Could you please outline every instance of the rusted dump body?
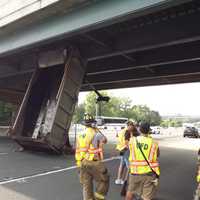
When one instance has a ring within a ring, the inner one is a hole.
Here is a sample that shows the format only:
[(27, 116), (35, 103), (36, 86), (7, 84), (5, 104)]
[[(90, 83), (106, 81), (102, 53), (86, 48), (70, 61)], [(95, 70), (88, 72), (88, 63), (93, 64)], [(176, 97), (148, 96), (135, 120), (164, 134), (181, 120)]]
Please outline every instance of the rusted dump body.
[(42, 140), (37, 139), (35, 140), (31, 138), (25, 137), (19, 137), (19, 136), (17, 137), (13, 136), (13, 139), (21, 146), (27, 150), (40, 152), (44, 152), (60, 154), (62, 152), (61, 149), (58, 149), (51, 145), (49, 143)]
[(68, 131), (70, 127), (72, 117), (85, 70), (83, 67), (79, 54), (72, 52), (68, 57), (65, 65), (37, 68), (31, 79), (14, 124), (12, 128), (12, 138), (25, 149), (36, 151), (48, 151), (50, 152), (61, 153), (66, 146), (71, 147), (68, 135)]

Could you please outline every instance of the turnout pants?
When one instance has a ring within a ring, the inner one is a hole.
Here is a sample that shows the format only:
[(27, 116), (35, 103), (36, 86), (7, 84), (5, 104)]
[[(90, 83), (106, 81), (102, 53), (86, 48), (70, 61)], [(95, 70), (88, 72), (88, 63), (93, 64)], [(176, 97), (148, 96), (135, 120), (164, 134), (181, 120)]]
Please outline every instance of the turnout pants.
[[(101, 161), (93, 161), (83, 160), (80, 169), (80, 183), (82, 184), (83, 190), (83, 199), (86, 200), (104, 200), (109, 188), (109, 177), (107, 169)], [(93, 181), (95, 181), (96, 188), (95, 193), (93, 190)]]
[(129, 174), (129, 180), (128, 191), (134, 194), (141, 196), (142, 198), (150, 200), (153, 199), (157, 191), (158, 187), (158, 185), (155, 185), (155, 177), (147, 175), (133, 175)]
[(194, 200), (200, 200), (200, 187), (196, 189), (194, 196)]

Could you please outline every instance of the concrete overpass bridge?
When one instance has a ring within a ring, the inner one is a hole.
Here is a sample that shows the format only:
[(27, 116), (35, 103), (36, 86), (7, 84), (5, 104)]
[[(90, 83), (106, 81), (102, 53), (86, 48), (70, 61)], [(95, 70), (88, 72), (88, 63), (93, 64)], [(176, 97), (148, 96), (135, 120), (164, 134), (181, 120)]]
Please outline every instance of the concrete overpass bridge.
[[(4, 26), (0, 30), (0, 89), (1, 99), (20, 104), (24, 95), (31, 98), (34, 83), (37, 82), (37, 87), (46, 82), (56, 81), (55, 74), (59, 77), (61, 85), (57, 89), (58, 95), (62, 88), (62, 83), (67, 83), (61, 76), (67, 74), (65, 62), (70, 66), (71, 74), (78, 82), (73, 87), (69, 83), (64, 90), (72, 94), (74, 101), (70, 104), (72, 108), (70, 112), (62, 108), (64, 113), (62, 117), (66, 117), (65, 114), (71, 116), (79, 90), (83, 91), (91, 89), (89, 83), (93, 85), (96, 89), (107, 89), (154, 85), (194, 82), (200, 81), (200, 55), (199, 51), (200, 43), (200, 29), (199, 25), (200, 13), (200, 2), (196, 0), (111, 0), (81, 0), (68, 1), (60, 0), (37, 11), (23, 17)], [(41, 71), (48, 68), (51, 79), (46, 78), (42, 75), (39, 80), (37, 75), (32, 74), (41, 74)], [(18, 119), (14, 126), (15, 133), (18, 132), (21, 126), (17, 126), (23, 117), (19, 114)], [(29, 100), (24, 100), (21, 107), (21, 111), (26, 110)], [(75, 87), (77, 89), (73, 92), (69, 90)], [(56, 66), (57, 68), (52, 67), (52, 73), (49, 67)], [(42, 95), (45, 89), (40, 91)], [(39, 105), (42, 105), (42, 98)], [(64, 125), (59, 125), (64, 129)], [(32, 135), (32, 132), (30, 138), (34, 139)], [(67, 102), (66, 96), (64, 101)], [(36, 118), (41, 115), (37, 114)], [(69, 117), (68, 122), (72, 119)]]

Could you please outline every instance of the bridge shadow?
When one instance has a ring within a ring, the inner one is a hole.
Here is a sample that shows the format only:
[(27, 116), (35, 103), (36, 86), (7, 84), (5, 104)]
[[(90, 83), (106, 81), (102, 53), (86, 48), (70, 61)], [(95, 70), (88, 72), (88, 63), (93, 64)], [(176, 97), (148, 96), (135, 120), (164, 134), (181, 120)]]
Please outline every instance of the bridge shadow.
[[(78, 177), (77, 171), (73, 169), (69, 171), (61, 172), (49, 175), (26, 180), (26, 179), (0, 186), (0, 199), (13, 200), (13, 199), (20, 200), (61, 200), (65, 199), (74, 200), (78, 200), (82, 199), (81, 189)], [(195, 178), (196, 164), (196, 156), (195, 152), (186, 150), (163, 147), (161, 150), (161, 156), (160, 160), (161, 166), (161, 174), (160, 185), (158, 195), (154, 200), (191, 200), (195, 186), (194, 182)], [(61, 156), (57, 157), (42, 153), (20, 152), (14, 152), (5, 157), (1, 156), (0, 176), (3, 181), (5, 177), (8, 179), (18, 177), (22, 177), (54, 170), (67, 167), (74, 165), (74, 156), (69, 156), (65, 157)], [(114, 181), (116, 177), (119, 160), (114, 160), (106, 163), (110, 173), (111, 178), (110, 185), (110, 189), (107, 200), (121, 200), (120, 193), (120, 186), (115, 185)], [(115, 146), (109, 145), (107, 151), (106, 157), (110, 157)], [(8, 194), (8, 198), (4, 198), (7, 192)]]

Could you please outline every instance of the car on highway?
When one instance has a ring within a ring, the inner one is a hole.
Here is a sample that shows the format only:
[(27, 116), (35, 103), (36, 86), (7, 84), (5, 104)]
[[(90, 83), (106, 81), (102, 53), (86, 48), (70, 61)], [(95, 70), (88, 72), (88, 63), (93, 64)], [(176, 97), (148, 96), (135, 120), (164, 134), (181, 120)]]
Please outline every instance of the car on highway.
[(151, 132), (150, 130), (151, 134), (160, 134), (160, 127), (158, 126), (151, 126)]
[(187, 137), (200, 138), (200, 133), (199, 133), (197, 128), (193, 127), (186, 127), (184, 130), (183, 137)]

